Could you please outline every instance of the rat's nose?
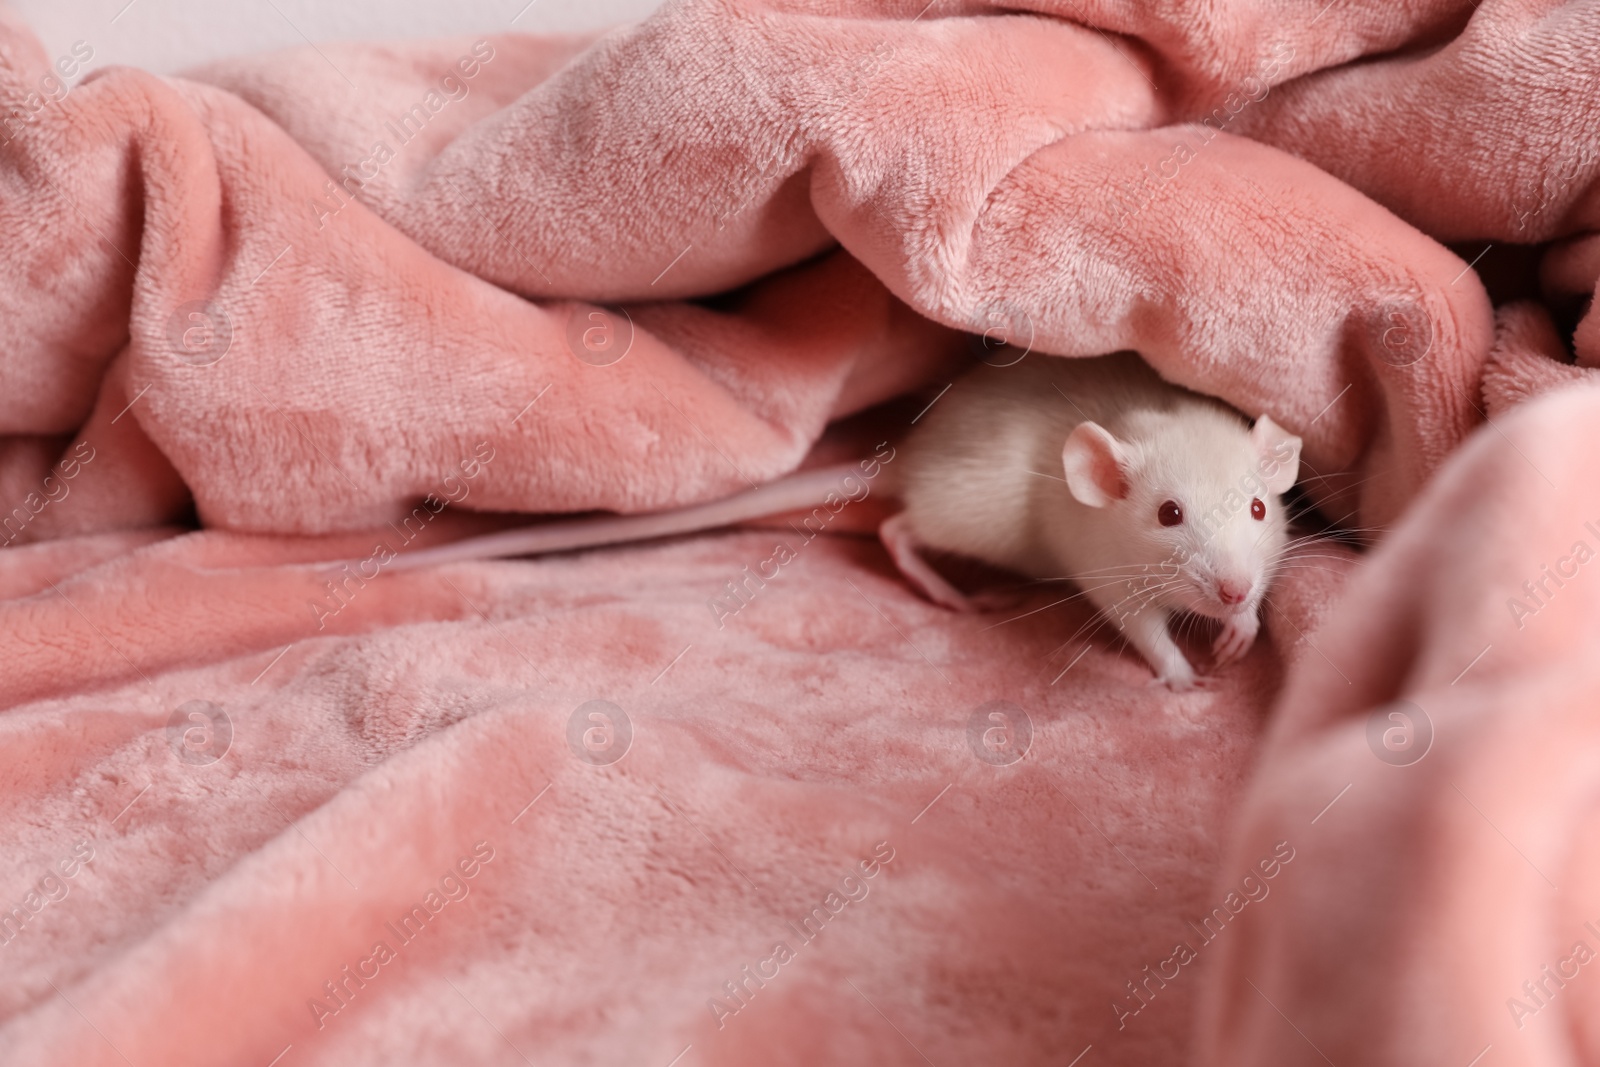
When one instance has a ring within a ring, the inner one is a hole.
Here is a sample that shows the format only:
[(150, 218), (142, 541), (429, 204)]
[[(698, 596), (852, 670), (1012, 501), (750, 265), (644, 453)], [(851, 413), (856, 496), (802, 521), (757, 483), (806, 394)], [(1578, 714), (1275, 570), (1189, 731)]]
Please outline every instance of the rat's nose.
[(1245, 602), (1251, 591), (1251, 583), (1232, 579), (1219, 580), (1217, 587), (1218, 598), (1224, 605), (1237, 605)]

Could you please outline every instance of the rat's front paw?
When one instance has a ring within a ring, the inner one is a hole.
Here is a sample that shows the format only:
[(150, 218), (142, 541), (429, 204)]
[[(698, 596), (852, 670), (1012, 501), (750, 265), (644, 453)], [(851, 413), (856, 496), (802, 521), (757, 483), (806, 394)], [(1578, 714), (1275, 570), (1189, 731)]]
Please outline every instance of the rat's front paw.
[(1259, 616), (1253, 611), (1232, 616), (1224, 624), (1213, 645), (1213, 654), (1215, 665), (1221, 667), (1243, 657), (1252, 646), (1259, 631)]
[(1179, 658), (1174, 662), (1170, 663), (1151, 680), (1151, 686), (1164, 686), (1175, 692), (1185, 692), (1206, 687), (1204, 679), (1198, 677), (1186, 660)]

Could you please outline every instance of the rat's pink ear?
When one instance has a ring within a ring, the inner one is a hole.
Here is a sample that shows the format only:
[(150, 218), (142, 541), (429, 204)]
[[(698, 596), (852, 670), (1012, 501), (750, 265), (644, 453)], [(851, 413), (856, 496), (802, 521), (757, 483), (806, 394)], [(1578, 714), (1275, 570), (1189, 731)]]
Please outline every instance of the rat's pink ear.
[(1073, 497), (1087, 506), (1099, 508), (1126, 497), (1131, 490), (1126, 449), (1108, 431), (1090, 420), (1076, 426), (1065, 442), (1062, 453), (1063, 466), (1069, 489)]
[(1289, 433), (1277, 424), (1267, 414), (1261, 414), (1251, 431), (1251, 439), (1260, 461), (1259, 468), (1269, 490), (1274, 493), (1284, 493), (1297, 481), (1302, 441), (1299, 437)]

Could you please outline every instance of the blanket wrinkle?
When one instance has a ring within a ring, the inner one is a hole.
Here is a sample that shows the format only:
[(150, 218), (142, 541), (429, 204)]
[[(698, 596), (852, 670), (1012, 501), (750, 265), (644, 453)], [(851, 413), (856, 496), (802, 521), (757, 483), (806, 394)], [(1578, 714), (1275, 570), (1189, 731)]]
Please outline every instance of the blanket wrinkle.
[[(12, 704), (3, 729), (33, 743), (31, 786), (2, 817), (29, 873), (81, 839), (92, 842), (94, 862), (2, 948), (14, 962), (4, 1039), (13, 1063), (121, 1063), (191, 1063), (267, 1061), (289, 1043), (306, 1062), (519, 1062), (500, 1039), (568, 1061), (672, 1057), (692, 1042), (707, 1062), (863, 1062), (905, 1054), (880, 1009), (923, 1046), (1041, 1063), (1068, 1042), (1117, 1039), (1111, 1063), (1176, 1059), (1195, 985), (1180, 988), (1124, 1035), (1101, 998), (1165, 945), (1169, 907), (1199, 908), (1217, 845), (1216, 821), (1237, 783), (1279, 667), (1266, 644), (1213, 692), (1187, 698), (1175, 714), (1150, 716), (1139, 660), (1101, 639), (1072, 667), (1073, 689), (1058, 687), (1060, 630), (1090, 621), (1082, 607), (1033, 616), (998, 631), (921, 602), (900, 584), (879, 547), (830, 536), (803, 548), (801, 578), (774, 582), (720, 631), (702, 601), (737, 561), (767, 550), (770, 533), (755, 531), (520, 563), (467, 564), (360, 590), (327, 632), (306, 632), (281, 656), (257, 633), (263, 615), (293, 617), (302, 603), (268, 539), (211, 531), (156, 543), (94, 569), (105, 604), (88, 606), (81, 581), (62, 588), (100, 622), (96, 636), (56, 597), (33, 625), (0, 627), (9, 639), (94, 637), (80, 660), (139, 656), (144, 676)], [(999, 696), (1031, 720), (1030, 756), (1015, 765), (974, 759), (969, 713)], [(387, 931), (480, 839), (496, 850), (463, 897), (444, 906), (420, 940)], [(598, 696), (631, 719), (631, 751), (614, 765), (574, 757), (572, 714)], [(232, 744), (215, 763), (186, 762), (166, 713), (194, 700), (226, 714)], [(1282, 581), (1284, 618), (1302, 634), (1339, 580), (1335, 571), (1294, 568)], [(742, 1004), (725, 989), (781, 940), (798, 955)], [(176, 1043), (170, 1014), (202, 994), (224, 1024), (189, 1023)], [(144, 650), (209, 634), (215, 643), (165, 667)], [(895, 854), (873, 877), (839, 882), (882, 842)], [(397, 957), (348, 982), (378, 940)], [(613, 936), (629, 944), (626, 968), (596, 953)], [(994, 1035), (960, 1021), (972, 1013), (1011, 1020)], [(609, 983), (615, 1010), (599, 1011), (584, 991)], [(1153, 763), (1177, 775), (1156, 795), (1147, 787)], [(827, 898), (843, 891), (862, 897), (832, 918)], [(1042, 857), (1036, 842), (1047, 826), (1062, 851)], [(152, 589), (144, 586), (153, 559), (167, 561)], [(450, 984), (496, 1022), (490, 1029)]]
[(1600, 291), (1600, 239), (1594, 234), (1586, 234), (1556, 245), (1547, 254), (1541, 266), (1541, 278), (1548, 293), (1555, 299), (1583, 299), (1585, 307), (1572, 338), (1572, 345), (1578, 365), (1586, 368), (1600, 368), (1600, 315), (1596, 314), (1595, 294)]
[[(1473, 1057), (1490, 1043), (1511, 1063), (1586, 1062), (1597, 1053), (1593, 1028), (1562, 1023), (1593, 1013), (1597, 987), (1579, 982), (1561, 990), (1559, 1012), (1543, 1016), (1544, 999), (1521, 984), (1583, 940), (1593, 948), (1594, 855), (1584, 843), (1594, 830), (1593, 659), (1585, 653), (1600, 633), (1600, 591), (1584, 568), (1599, 543), (1590, 459), (1600, 391), (1586, 383), (1516, 406), (1494, 432), (1482, 430), (1445, 468), (1354, 580), (1318, 640), (1327, 658), (1301, 658), (1291, 671), (1231, 847), (1231, 865), (1255, 855), (1270, 841), (1287, 836), (1305, 855), (1304, 878), (1282, 883), (1279, 903), (1242, 919), (1204, 996), (1199, 1063), (1307, 1063), (1307, 1042), (1335, 1061), (1398, 1065), (1440, 1055)], [(1309, 827), (1306, 823), (1347, 787), (1350, 797)], [(1416, 751), (1398, 752), (1383, 740), (1399, 729)], [(1343, 1023), (1355, 1016), (1373, 1021), (1358, 1032)], [(1472, 532), (1447, 538), (1444, 526)]]
[(1600, 159), (1589, 134), (1600, 119), (1600, 103), (1570, 88), (1600, 64), (1600, 13), (1582, 3), (1524, 3), (1512, 1), (1471, 5), (1471, 17), (1456, 36), (1439, 46), (1316, 71), (1282, 87), (1237, 116), (1240, 132), (1306, 159), (1372, 197), (1408, 221), (1441, 240), (1475, 239), (1535, 243), (1593, 230), (1600, 221), (1600, 204), (1595, 191)]
[[(941, 357), (907, 362), (892, 345), (839, 345), (829, 360), (742, 359), (724, 364), (732, 393), (708, 379), (702, 353), (738, 345), (740, 315), (690, 341), (643, 330), (631, 310), (531, 304), (506, 293), (606, 301), (702, 294), (749, 283), (807, 288), (818, 305), (840, 300), (831, 270), (801, 263), (837, 243), (876, 277), (850, 287), (879, 297), (828, 322), (861, 339), (902, 303), (949, 328), (1004, 331), (1043, 353), (1082, 355), (1132, 347), (1170, 377), (1307, 432), (1307, 460), (1330, 473), (1318, 503), (1381, 527), (1478, 417), (1469, 401), (1491, 334), (1484, 293), (1455, 257), (1338, 181), (1273, 149), (1206, 125), (1161, 128), (1171, 110), (1137, 64), (1097, 29), (1034, 14), (864, 21), (713, 3), (676, 5), (600, 40), (532, 43), (517, 37), (332, 50), (321, 63), (295, 52), (195, 72), (205, 83), (102, 70), (32, 119), (14, 145), (60, 166), (80, 152), (66, 133), (87, 113), (138, 169), (121, 228), (138, 223), (140, 269), (131, 303), (130, 386), (146, 392), (132, 415), (190, 490), (203, 523), (241, 530), (322, 533), (394, 521), (480, 442), (503, 442), (472, 508), (531, 511), (640, 510), (700, 500), (792, 470), (828, 419), (860, 408), (836, 390), (878, 359), (901, 369), (878, 398), (929, 382)], [(770, 368), (794, 375), (786, 395), (807, 400), (770, 423), (748, 407), (749, 396), (772, 396)], [(101, 524), (173, 521), (168, 500), (96, 513)], [(621, 357), (598, 368), (588, 345), (593, 314), (604, 319)], [(1283, 50), (1251, 78), (1263, 88), (1295, 68)], [(1247, 264), (1261, 254), (1276, 267), (1269, 300)], [(1377, 402), (1365, 410), (1333, 403), (1358, 383)], [(11, 355), (24, 366), (49, 365), (55, 355), (41, 345)], [(57, 376), (50, 390), (61, 408), (74, 381)], [(390, 361), (358, 358), (380, 336)], [(546, 388), (551, 392), (536, 418), (517, 417)], [(1286, 362), (1305, 389), (1276, 388)], [(615, 417), (560, 424), (609, 404)], [(52, 307), (17, 308), (21, 318), (54, 318)], [(717, 48), (679, 49), (689, 37), (719, 40)], [(764, 324), (774, 313), (770, 302), (746, 314)], [(1374, 328), (1350, 329), (1350, 308)], [(719, 453), (746, 456), (733, 472)]]
[[(721, 5), (683, 5), (604, 39), (431, 157), (408, 146), (372, 179), (354, 182), (378, 212), (442, 258), (527, 295), (580, 295), (601, 301), (724, 289), (838, 241), (912, 307), (947, 325), (984, 332), (997, 322), (1041, 351), (1072, 355), (1136, 348), (1173, 379), (1192, 385), (1206, 367), (1208, 388), (1247, 410), (1266, 410), (1276, 398), (1261, 395), (1265, 365), (1347, 343), (1335, 307), (1393, 295), (1425, 304), (1436, 290), (1452, 289), (1426, 327), (1454, 366), (1443, 377), (1389, 388), (1438, 390), (1430, 400), (1449, 427), (1438, 442), (1403, 440), (1431, 466), (1476, 417), (1467, 403), (1488, 338), (1488, 308), (1457, 260), (1444, 254), (1434, 276), (1397, 282), (1373, 257), (1434, 258), (1400, 243), (1387, 213), (1329, 228), (1355, 261), (1329, 279), (1324, 266), (1340, 254), (1290, 256), (1308, 275), (1291, 289), (1333, 287), (1298, 312), (1302, 333), (1284, 335), (1285, 314), (1237, 321), (1265, 305), (1222, 288), (1207, 298), (1171, 280), (1217, 270), (1215, 239), (1232, 244), (1324, 176), (1202, 126), (1190, 135), (1200, 154), (1184, 174), (1191, 195), (1173, 199), (1153, 176), (1172, 151), (1169, 134), (1149, 133), (1115, 146), (1105, 169), (1086, 165), (1076, 148), (1097, 130), (1160, 125), (1165, 113), (1144, 76), (1109, 40), (1060, 19), (956, 17), (906, 24), (803, 18), (756, 7), (730, 19)], [(302, 64), (271, 81), (259, 67), (240, 75), (213, 67), (200, 76), (245, 93), (269, 114), (301, 126), (311, 93), (352, 100), (372, 94)], [(320, 159), (331, 173), (361, 153), (370, 130), (352, 106), (336, 147), (322, 135)], [(1377, 477), (1362, 508), (1376, 524), (1393, 515), (1385, 481), (1398, 476), (1380, 440)], [(954, 129), (923, 105), (937, 77), (941, 107), (960, 108), (983, 124), (979, 130)], [(1202, 261), (1173, 270), (1146, 250), (1170, 230), (1181, 232), (1180, 252)], [(1354, 369), (1344, 368), (1299, 414), (1305, 423), (1352, 382)], [(477, 205), (509, 195), (518, 241)], [(671, 168), (642, 170), (634, 157), (648, 138)], [(1197, 240), (1192, 202), (1215, 210), (1208, 240)], [(958, 63), (983, 71), (951, 85), (944, 73)], [(573, 232), (553, 229), (554, 216), (593, 220)], [(1315, 440), (1309, 455), (1326, 467), (1343, 465)], [(703, 120), (755, 105), (756, 120)], [(602, 71), (608, 88), (603, 107), (586, 88)], [(689, 38), (719, 40), (717, 49), (674, 47)], [(824, 28), (837, 46), (817, 53), (813, 44)], [(1144, 242), (1121, 237), (1131, 215)], [(546, 166), (523, 165), (530, 143)], [(1394, 432), (1409, 439), (1412, 423), (1402, 415)], [(683, 81), (682, 92), (665, 92), (665, 78)], [(1318, 206), (1345, 195), (1335, 183)], [(1253, 210), (1240, 194), (1274, 203)], [(791, 230), (798, 218), (814, 218), (812, 229)], [(1210, 330), (1191, 321), (1197, 304)], [(1062, 68), (1064, 49), (1082, 58)], [(1155, 314), (1133, 315), (1152, 300)]]
[(1519, 301), (1496, 309), (1496, 342), (1484, 371), (1482, 390), (1484, 402), (1490, 419), (1499, 416), (1515, 405), (1536, 396), (1577, 383), (1600, 381), (1593, 369), (1569, 364), (1566, 347), (1547, 311), (1536, 301)]

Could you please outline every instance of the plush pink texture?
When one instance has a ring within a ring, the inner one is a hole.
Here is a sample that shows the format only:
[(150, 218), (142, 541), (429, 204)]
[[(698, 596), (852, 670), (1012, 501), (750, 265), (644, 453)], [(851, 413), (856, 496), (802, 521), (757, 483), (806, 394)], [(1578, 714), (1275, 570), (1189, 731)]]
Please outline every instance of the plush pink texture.
[[(1585, 3), (1517, 2), (1391, 6), (1390, 20), (1409, 21), (1403, 10), (1440, 12), (1436, 29), (1458, 29), (1453, 33), (1419, 33), (1391, 54), (1311, 73), (1238, 114), (1239, 132), (1292, 152), (1348, 182), (1417, 226), (1443, 240), (1538, 242), (1582, 232), (1600, 223), (1600, 200), (1595, 187), (1600, 158), (1590, 135), (1600, 117), (1600, 99), (1571, 89), (1600, 63), (1600, 11)], [(1322, 24), (1339, 16), (1331, 9)]]
[[(1189, 4), (689, 0), (601, 38), (324, 46), (210, 66), (184, 79), (102, 69), (55, 101), (37, 95), (52, 59), (0, 8), (0, 316), (0, 526), (4, 896), (0, 1044), (15, 1064), (683, 1063), (1228, 1063), (1470, 1061), (1482, 1041), (1551, 1067), (1596, 1049), (1575, 988), (1514, 1035), (1495, 1016), (1570, 934), (1593, 887), (1582, 649), (1596, 634), (1581, 578), (1516, 630), (1505, 603), (1581, 530), (1597, 395), (1571, 383), (1600, 364), (1600, 319), (1589, 313), (1571, 344), (1532, 303), (1493, 310), (1476, 274), (1438, 240), (1554, 240), (1542, 277), (1552, 302), (1595, 291), (1592, 170), (1593, 13), (1577, 5), (1291, 1)], [(944, 613), (913, 596), (859, 529), (884, 501), (854, 506), (764, 585), (745, 576), (791, 536), (782, 526), (546, 559), (380, 573), (385, 553), (485, 529), (495, 512), (637, 511), (708, 499), (795, 469), (842, 416), (897, 442), (907, 425), (876, 405), (919, 389), (931, 401), (972, 348), (963, 329), (1056, 357), (1135, 348), (1163, 373), (1303, 435), (1308, 493), (1326, 512), (1395, 538), (1367, 560), (1328, 542), (1299, 548), (1271, 594), (1258, 647), (1205, 691), (1174, 696), (1070, 601), (1015, 621)], [(1427, 706), (1438, 750), (1408, 769), (1381, 764), (1363, 738), (1366, 717), (1396, 695)], [(594, 764), (607, 728), (591, 700), (614, 701), (635, 731), (620, 763)], [(388, 929), (454, 870), (426, 924), (415, 941)], [(982, 738), (1018, 740), (1032, 728), (1025, 758), (998, 766)], [(1283, 685), (1274, 734), (1245, 795), (1256, 740)], [(838, 913), (808, 945), (791, 926), (819, 906)], [(379, 560), (373, 573), (316, 566), (337, 558)], [(777, 940), (796, 954), (757, 983)]]
[(1574, 365), (1567, 362), (1564, 342), (1543, 306), (1533, 301), (1519, 301), (1497, 309), (1497, 339), (1484, 370), (1483, 391), (1487, 414), (1494, 417), (1535, 396), (1576, 383), (1598, 381), (1595, 368)]
[[(1224, 871), (1242, 869), (1276, 839), (1293, 841), (1303, 866), (1279, 879), (1277, 899), (1242, 916), (1205, 996), (1201, 1056), (1207, 1064), (1256, 1064), (1469, 1062), (1490, 1046), (1496, 1064), (1594, 1063), (1600, 1058), (1600, 985), (1576, 959), (1600, 946), (1597, 855), (1596, 640), (1600, 638), (1600, 587), (1593, 562), (1600, 547), (1600, 505), (1594, 496), (1600, 390), (1580, 385), (1519, 407), (1494, 430), (1481, 431), (1353, 579), (1336, 616), (1317, 636), (1321, 657), (1300, 659), (1284, 693)], [(1383, 762), (1369, 742), (1372, 723), (1404, 730), (1394, 711), (1431, 722), (1432, 747), (1406, 766)]]
[[(15, 247), (2, 297), (22, 339), (3, 356), (15, 389), (0, 409), (7, 431), (51, 438), (100, 430), (87, 416), (105, 368), (102, 408), (131, 439), (93, 472), (104, 489), (52, 510), (28, 536), (167, 520), (182, 512), (181, 480), (206, 524), (241, 530), (322, 533), (397, 519), (483, 440), (498, 453), (470, 507), (509, 510), (646, 509), (707, 498), (793, 469), (825, 423), (937, 376), (961, 341), (906, 308), (951, 327), (1003, 331), (1043, 352), (1076, 356), (1134, 347), (1167, 375), (1303, 432), (1319, 500), (1385, 523), (1474, 422), (1473, 387), (1493, 331), (1484, 292), (1457, 257), (1342, 183), (1284, 153), (1203, 125), (1151, 128), (1199, 114), (1225, 74), (1265, 89), (1333, 48), (1341, 60), (1370, 41), (1370, 28), (1330, 15), (1336, 46), (1278, 42), (1266, 21), (1235, 43), (1257, 63), (1183, 77), (1185, 50), (1213, 48), (1218, 26), (1173, 26), (1199, 40), (1173, 49), (1171, 93), (1104, 34), (1060, 18), (984, 11), (913, 20), (873, 6), (828, 12), (708, 2), (676, 5), (567, 59), (578, 43), (508, 37), (417, 46), (326, 48), (199, 71), (191, 82), (107, 69), (35, 114), (14, 137), (0, 222)], [(614, 326), (634, 333), (625, 359), (599, 368), (572, 355), (593, 310), (569, 299), (637, 301), (715, 292), (766, 277), (731, 305), (638, 304)], [(13, 93), (36, 81), (45, 57), (16, 26), (9, 29)], [(43, 474), (29, 450), (7, 460), (0, 482), (25, 486)]]
[[(1203, 913), (1223, 827), (1280, 665), (1268, 641), (1215, 691), (1153, 701), (1144, 664), (1100, 642), (1075, 664), (1060, 638), (1089, 619), (1072, 606), (992, 629), (993, 617), (955, 617), (909, 593), (872, 540), (820, 536), (720, 629), (706, 602), (745, 564), (770, 555), (775, 534), (754, 531), (528, 563), (473, 564), (393, 576), (359, 589), (323, 634), (311, 627), (315, 581), (262, 539), (209, 531), (143, 547), (0, 606), (0, 655), (51, 672), (17, 678), (3, 726), (10, 771), (0, 833), (8, 851), (6, 901), (16, 901), (82, 839), (95, 858), (7, 944), (1, 1041), (10, 1064), (267, 1063), (288, 1044), (295, 1063), (487, 1063), (548, 1062), (671, 1062), (700, 1064), (922, 1062), (913, 1045), (939, 1062), (1053, 1062), (1092, 1043), (1105, 1063), (1177, 1062), (1200, 981), (1190, 977), (1119, 1032), (1110, 1004), (1166, 946), (1175, 913)], [(632, 749), (609, 768), (582, 763), (569, 749), (568, 718), (590, 699), (613, 700), (633, 721)], [(482, 839), (496, 855), (418, 941), (400, 948), (387, 928)], [(1027, 757), (1009, 767), (977, 760), (968, 737), (971, 711), (992, 700), (1013, 700), (1032, 720)], [(191, 765), (175, 756), (168, 716), (192, 699), (220, 706), (232, 721), (233, 745), (218, 763)], [(883, 840), (895, 856), (808, 946), (791, 930)], [(1338, 585), (1322, 573), (1290, 579), (1268, 628), (1290, 650)], [(382, 938), (399, 954), (331, 1018), (307, 1005)], [(797, 956), (730, 1018), (707, 1005), (785, 940)], [(8, 567), (32, 567), (33, 546), (0, 557)], [(303, 545), (302, 557), (356, 547)]]

